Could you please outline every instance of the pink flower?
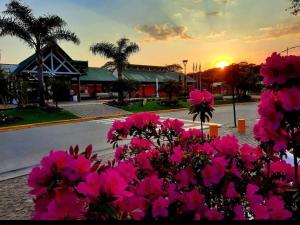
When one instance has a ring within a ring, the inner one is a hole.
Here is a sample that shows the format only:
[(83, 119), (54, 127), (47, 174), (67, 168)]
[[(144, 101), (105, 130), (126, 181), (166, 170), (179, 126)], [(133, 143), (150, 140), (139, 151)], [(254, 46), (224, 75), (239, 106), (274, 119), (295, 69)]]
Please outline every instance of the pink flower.
[(147, 156), (147, 153), (146, 152), (142, 152), (138, 154), (135, 158), (138, 165), (141, 169), (150, 170), (152, 170), (152, 166)]
[(225, 173), (226, 168), (228, 164), (228, 161), (224, 158), (226, 157), (217, 157), (212, 160), (212, 164), (211, 165), (207, 165), (201, 172), (201, 173), (203, 180), (205, 186), (209, 186), (213, 184), (218, 184), (223, 177)]
[(258, 160), (259, 158), (263, 156), (261, 149), (258, 147), (255, 148), (247, 144), (244, 144), (241, 148), (240, 150), (242, 162), (243, 160), (246, 164), (246, 168), (251, 169), (253, 169), (253, 165), (251, 163)]
[(168, 159), (172, 162), (177, 163), (175, 164), (180, 164), (184, 155), (183, 151), (182, 151), (180, 146), (176, 147), (173, 150), (173, 155)]
[(195, 175), (192, 168), (191, 167), (187, 167), (179, 172), (175, 177), (178, 182), (179, 182), (178, 187), (180, 188), (184, 188), (189, 186), (189, 184), (195, 184), (196, 182)]
[(218, 212), (217, 209), (210, 209), (206, 211), (204, 215), (205, 215), (205, 217), (209, 220), (223, 220), (224, 217), (222, 213)]
[(196, 89), (190, 92), (190, 97), (187, 101), (191, 103), (194, 106), (199, 105), (204, 103), (209, 104), (210, 107), (213, 107), (214, 105), (214, 99), (211, 93), (205, 90), (202, 91), (202, 92)]
[(134, 220), (141, 220), (145, 216), (146, 204), (146, 199), (142, 197), (133, 195), (128, 197), (126, 195), (123, 199), (123, 201), (119, 202), (119, 205), (121, 212), (125, 212), (129, 214)]
[(100, 193), (100, 189), (102, 185), (103, 180), (102, 179), (103, 176), (98, 175), (95, 171), (94, 173), (90, 173), (86, 178), (86, 181), (84, 182), (80, 182), (77, 188), (77, 191), (92, 200), (97, 198), (98, 197)]
[(296, 111), (300, 110), (300, 89), (297, 87), (294, 86), (290, 88), (285, 88), (279, 91), (278, 93), (278, 97), (281, 104), (284, 110), (289, 111)]
[(131, 194), (124, 189), (126, 189), (128, 185), (127, 183), (119, 173), (118, 173), (113, 169), (108, 169), (107, 171), (103, 172), (99, 175), (96, 173), (92, 173), (88, 175), (85, 182), (83, 182), (79, 183), (78, 188), (77, 187), (78, 192), (86, 196), (91, 200), (97, 199), (100, 194), (104, 194), (107, 196), (113, 196), (118, 198), (123, 196), (127, 196)]
[(127, 183), (135, 179), (137, 179), (136, 175), (137, 171), (137, 167), (136, 169), (132, 164), (133, 163), (127, 162), (121, 162), (115, 169), (122, 177)]
[(293, 166), (292, 166), (285, 161), (281, 160), (276, 162), (271, 162), (270, 165), (270, 171), (271, 175), (275, 173), (278, 173), (285, 174), (288, 179), (293, 179), (294, 175), (294, 170)]
[(256, 206), (254, 205), (260, 204), (263, 200), (262, 196), (255, 193), (257, 193), (259, 189), (259, 187), (257, 186), (252, 184), (248, 184), (247, 187), (246, 195), (247, 199), (250, 204), (251, 207)]
[(168, 188), (168, 198), (170, 203), (172, 203), (179, 199), (180, 195), (176, 190), (176, 184), (171, 183)]
[(177, 119), (167, 119), (162, 122), (162, 128), (161, 128), (163, 133), (169, 132), (173, 132), (176, 135), (180, 134), (180, 133), (185, 130), (183, 129), (184, 123), (181, 121)]
[(130, 143), (132, 148), (134, 149), (138, 149), (140, 151), (144, 151), (150, 149), (153, 144), (152, 143), (150, 140), (145, 139), (137, 137), (134, 137), (132, 138)]
[(160, 196), (162, 192), (162, 190), (163, 180), (159, 179), (157, 175), (153, 175), (149, 177), (147, 177), (138, 184), (136, 189), (137, 193), (141, 196)]
[(115, 120), (107, 135), (107, 142), (109, 142), (115, 139), (116, 139), (117, 135), (119, 135), (123, 138), (125, 138), (127, 137), (128, 129), (126, 122), (119, 120)]
[(192, 211), (196, 211), (200, 209), (204, 202), (205, 198), (205, 196), (204, 195), (199, 193), (196, 189), (193, 189), (192, 191), (184, 193), (180, 198), (180, 199), (184, 204), (184, 208), (187, 210)]
[(251, 206), (251, 209), (254, 215), (256, 220), (266, 220), (270, 219), (268, 208), (266, 206), (258, 204), (255, 204)]
[(118, 146), (115, 151), (114, 159), (117, 161), (120, 161), (122, 159), (122, 155), (125, 153), (124, 148), (125, 147), (119, 146)]
[(42, 215), (41, 219), (45, 220), (65, 220), (67, 219), (72, 220), (79, 219), (83, 219), (84, 207), (84, 201), (81, 199), (79, 199), (75, 192), (70, 188), (66, 189), (59, 188), (55, 189), (55, 199), (54, 199), (49, 203), (48, 208), (48, 212)]
[(232, 182), (230, 182), (227, 187), (225, 194), (226, 197), (229, 198), (233, 198), (237, 197), (238, 193), (236, 192), (234, 183)]
[(218, 150), (221, 155), (227, 155), (232, 156), (232, 157), (236, 155), (239, 149), (239, 146), (238, 141), (236, 137), (232, 135), (227, 135), (220, 138), (214, 139), (213, 144), (217, 150)]
[(231, 173), (232, 173), (239, 178), (241, 178), (241, 174), (236, 164), (236, 162), (237, 161), (233, 160), (231, 169)]
[(160, 117), (156, 114), (147, 112), (140, 112), (142, 113), (137, 113), (128, 117), (125, 121), (127, 126), (129, 129), (134, 127), (138, 128), (142, 130), (146, 129), (148, 127), (155, 127), (160, 124), (160, 120), (159, 122)]
[(193, 128), (186, 130), (181, 133), (181, 138), (182, 136), (183, 141), (192, 142), (192, 141), (196, 141), (198, 142), (201, 138), (205, 137), (205, 134), (199, 129), (198, 129)]
[(69, 179), (73, 181), (78, 180), (85, 178), (85, 177), (89, 171), (91, 166), (91, 162), (90, 160), (85, 158), (83, 155), (79, 155), (77, 159), (73, 159), (68, 162), (69, 163), (67, 171), (68, 171), (67, 175)]
[(235, 214), (234, 220), (246, 220), (244, 213), (244, 211), (241, 205), (237, 204), (237, 206), (236, 204), (233, 210)]
[(36, 167), (34, 167), (30, 173), (28, 179), (28, 185), (33, 188), (30, 192), (30, 194), (37, 195), (41, 195), (47, 193), (47, 187), (50, 182), (51, 182), (51, 178), (47, 176), (42, 169), (38, 166)]
[(276, 83), (278, 84), (282, 84), (286, 82), (287, 77), (283, 74), (282, 75), (282, 71), (284, 67), (284, 58), (277, 53), (273, 53), (270, 57), (267, 58), (266, 63), (261, 66), (260, 72), (263, 77), (264, 77), (263, 82), (266, 85), (271, 85)]
[(103, 175), (104, 177), (102, 185), (103, 191), (104, 193), (119, 197), (120, 196), (128, 195), (129, 194), (125, 189), (127, 188), (128, 184), (125, 180), (118, 172), (113, 169), (108, 169)]
[(160, 196), (160, 197), (153, 202), (152, 211), (153, 218), (154, 217), (156, 218), (160, 216), (163, 217), (168, 217), (168, 209), (167, 209), (169, 204), (168, 200), (167, 200)]

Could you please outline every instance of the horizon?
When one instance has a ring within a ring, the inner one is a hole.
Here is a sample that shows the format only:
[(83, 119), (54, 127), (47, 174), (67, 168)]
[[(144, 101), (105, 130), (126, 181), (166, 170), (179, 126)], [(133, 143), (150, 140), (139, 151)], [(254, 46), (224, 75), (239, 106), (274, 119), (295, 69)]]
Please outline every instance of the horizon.
[[(32, 7), (35, 15), (50, 14), (57, 14), (67, 22), (68, 28), (79, 36), (81, 42), (79, 46), (64, 42), (58, 44), (75, 60), (87, 60), (90, 67), (99, 67), (109, 60), (99, 56), (95, 56), (88, 50), (91, 44), (104, 41), (115, 42), (122, 37), (126, 37), (140, 45), (140, 51), (129, 58), (129, 63), (163, 66), (169, 64), (182, 64), (182, 59), (188, 59), (187, 72), (192, 72), (193, 63), (201, 64), (203, 71), (219, 65), (223, 66), (227, 63), (236, 63), (244, 61), (261, 65), (272, 52), (280, 52), (288, 47), (298, 45), (300, 34), (300, 22), (297, 16), (293, 16), (287, 9), (290, 5), (289, 0), (272, 0), (272, 13), (277, 17), (266, 17), (266, 13), (270, 8), (270, 0), (171, 0), (159, 1), (133, 0), (129, 1), (121, 0), (108, 1), (104, 0), (100, 2), (95, 0), (87, 2), (82, 0), (72, 0), (43, 2), (42, 6), (38, 4), (38, 0), (24, 0), (25, 3)], [(8, 37), (0, 37), (1, 63), (6, 64), (16, 64), (33, 54), (33, 50), (29, 48), (21, 41), (16, 38)], [(2, 12), (9, 1), (0, 2), (0, 11)], [(291, 54), (298, 54), (298, 50), (293, 50)]]

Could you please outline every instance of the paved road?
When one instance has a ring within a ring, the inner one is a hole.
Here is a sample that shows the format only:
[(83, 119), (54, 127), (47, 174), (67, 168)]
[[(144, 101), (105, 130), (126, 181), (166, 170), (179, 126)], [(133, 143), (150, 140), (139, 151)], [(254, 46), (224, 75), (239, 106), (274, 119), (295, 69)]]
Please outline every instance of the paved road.
[[(97, 150), (101, 155), (110, 153), (112, 152), (111, 145), (106, 143), (106, 135), (114, 119), (105, 119), (107, 120), (102, 120), (76, 123), (70, 124), (41, 127), (15, 131), (5, 132), (0, 133), (0, 180), (6, 177), (14, 176), (27, 173), (33, 165), (36, 165), (40, 160), (45, 155), (52, 149), (68, 149), (70, 145), (74, 145), (78, 144), (82, 149), (89, 144), (93, 144), (95, 150)], [(233, 126), (232, 106), (226, 106), (216, 107), (213, 120), (211, 122), (222, 124), (221, 134), (228, 133), (236, 133), (234, 129), (230, 128)], [(246, 118), (249, 122), (248, 124), (249, 128), (247, 134), (243, 136), (245, 142), (252, 141), (251, 135), (252, 131), (252, 125), (254, 124), (257, 117), (257, 103), (250, 103), (237, 105), (237, 118)], [(185, 127), (195, 127), (200, 125), (197, 123), (192, 124), (191, 117), (187, 111), (179, 111), (181, 112), (164, 113), (160, 114), (161, 117), (168, 118), (178, 118), (183, 119), (185, 123)]]

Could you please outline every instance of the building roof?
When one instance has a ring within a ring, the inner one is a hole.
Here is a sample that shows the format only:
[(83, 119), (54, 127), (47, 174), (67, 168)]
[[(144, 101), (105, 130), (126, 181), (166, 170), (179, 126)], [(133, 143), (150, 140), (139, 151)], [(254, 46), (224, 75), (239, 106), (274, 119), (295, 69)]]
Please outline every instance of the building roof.
[[(184, 76), (184, 74), (175, 72), (151, 71), (131, 70), (127, 70), (124, 72), (124, 76), (128, 79), (130, 79), (145, 83), (152, 83), (156, 82), (156, 77), (158, 80), (158, 82), (162, 82), (166, 80), (170, 80), (179, 81), (179, 77), (182, 76)], [(193, 83), (194, 82), (195, 82), (192, 78), (188, 77), (187, 78), (187, 82)]]
[(0, 64), (0, 68), (4, 70), (5, 72), (10, 74), (11, 73), (19, 66), (16, 64)]
[(103, 68), (89, 67), (87, 71), (86, 76), (81, 76), (80, 79), (82, 81), (114, 81), (118, 79), (108, 70)]
[[(45, 56), (48, 55), (49, 51), (59, 52), (67, 62), (68, 66), (74, 69), (73, 73), (76, 74), (76, 73), (81, 75), (85, 74), (88, 66), (88, 62), (86, 61), (78, 61), (74, 60), (57, 44), (51, 44), (53, 45), (49, 45), (45, 46), (42, 50), (43, 52), (43, 57), (47, 57)], [(36, 63), (35, 59), (36, 55), (35, 53), (30, 56), (21, 62), (19, 64), (15, 70), (12, 72), (15, 74), (21, 74), (27, 68)]]
[[(137, 70), (125, 70), (124, 74), (124, 78), (127, 79), (131, 80), (135, 80), (142, 83), (155, 83), (157, 77), (158, 81), (158, 82), (162, 82), (166, 80), (170, 80), (179, 81), (179, 76), (184, 76), (182, 73), (172, 72), (145, 71)], [(105, 81), (116, 81), (117, 77), (113, 75), (113, 73), (107, 69), (103, 68), (91, 67), (89, 67), (87, 71), (87, 75), (85, 76), (81, 76), (80, 79), (82, 81), (98, 82)], [(192, 78), (188, 77), (187, 78), (187, 82), (191, 83), (195, 82)]]

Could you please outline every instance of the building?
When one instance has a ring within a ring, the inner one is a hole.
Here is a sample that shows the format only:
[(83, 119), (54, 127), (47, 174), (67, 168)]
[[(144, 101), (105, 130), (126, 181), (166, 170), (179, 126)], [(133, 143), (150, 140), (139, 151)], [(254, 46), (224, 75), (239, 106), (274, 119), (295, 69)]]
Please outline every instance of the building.
[[(46, 89), (47, 87), (47, 81), (51, 78), (59, 79), (69, 83), (70, 88), (69, 93), (73, 92), (77, 95), (79, 100), (82, 98), (94, 98), (102, 93), (107, 93), (111, 92), (111, 84), (118, 79), (116, 71), (114, 71), (109, 63), (100, 68), (92, 67), (88, 67), (88, 62), (86, 61), (73, 60), (59, 45), (56, 44), (51, 46), (46, 46), (43, 50), (43, 72)], [(123, 79), (133, 80), (139, 83), (138, 91), (130, 93), (130, 97), (155, 97), (157, 93), (157, 84), (158, 84), (167, 80), (172, 80), (180, 82), (183, 80), (185, 75), (181, 71), (181, 67), (176, 64), (165, 66), (141, 65), (133, 64), (129, 64), (126, 68), (123, 74)], [(38, 82), (37, 75), (37, 66), (35, 58), (35, 53), (19, 64), (6, 66), (9, 72), (15, 75), (31, 82), (33, 87), (37, 87)], [(195, 81), (191, 78), (187, 76), (187, 83), (190, 90), (195, 86)], [(164, 97), (164, 94), (160, 90), (159, 95)], [(72, 100), (70, 95), (68, 100)]]

